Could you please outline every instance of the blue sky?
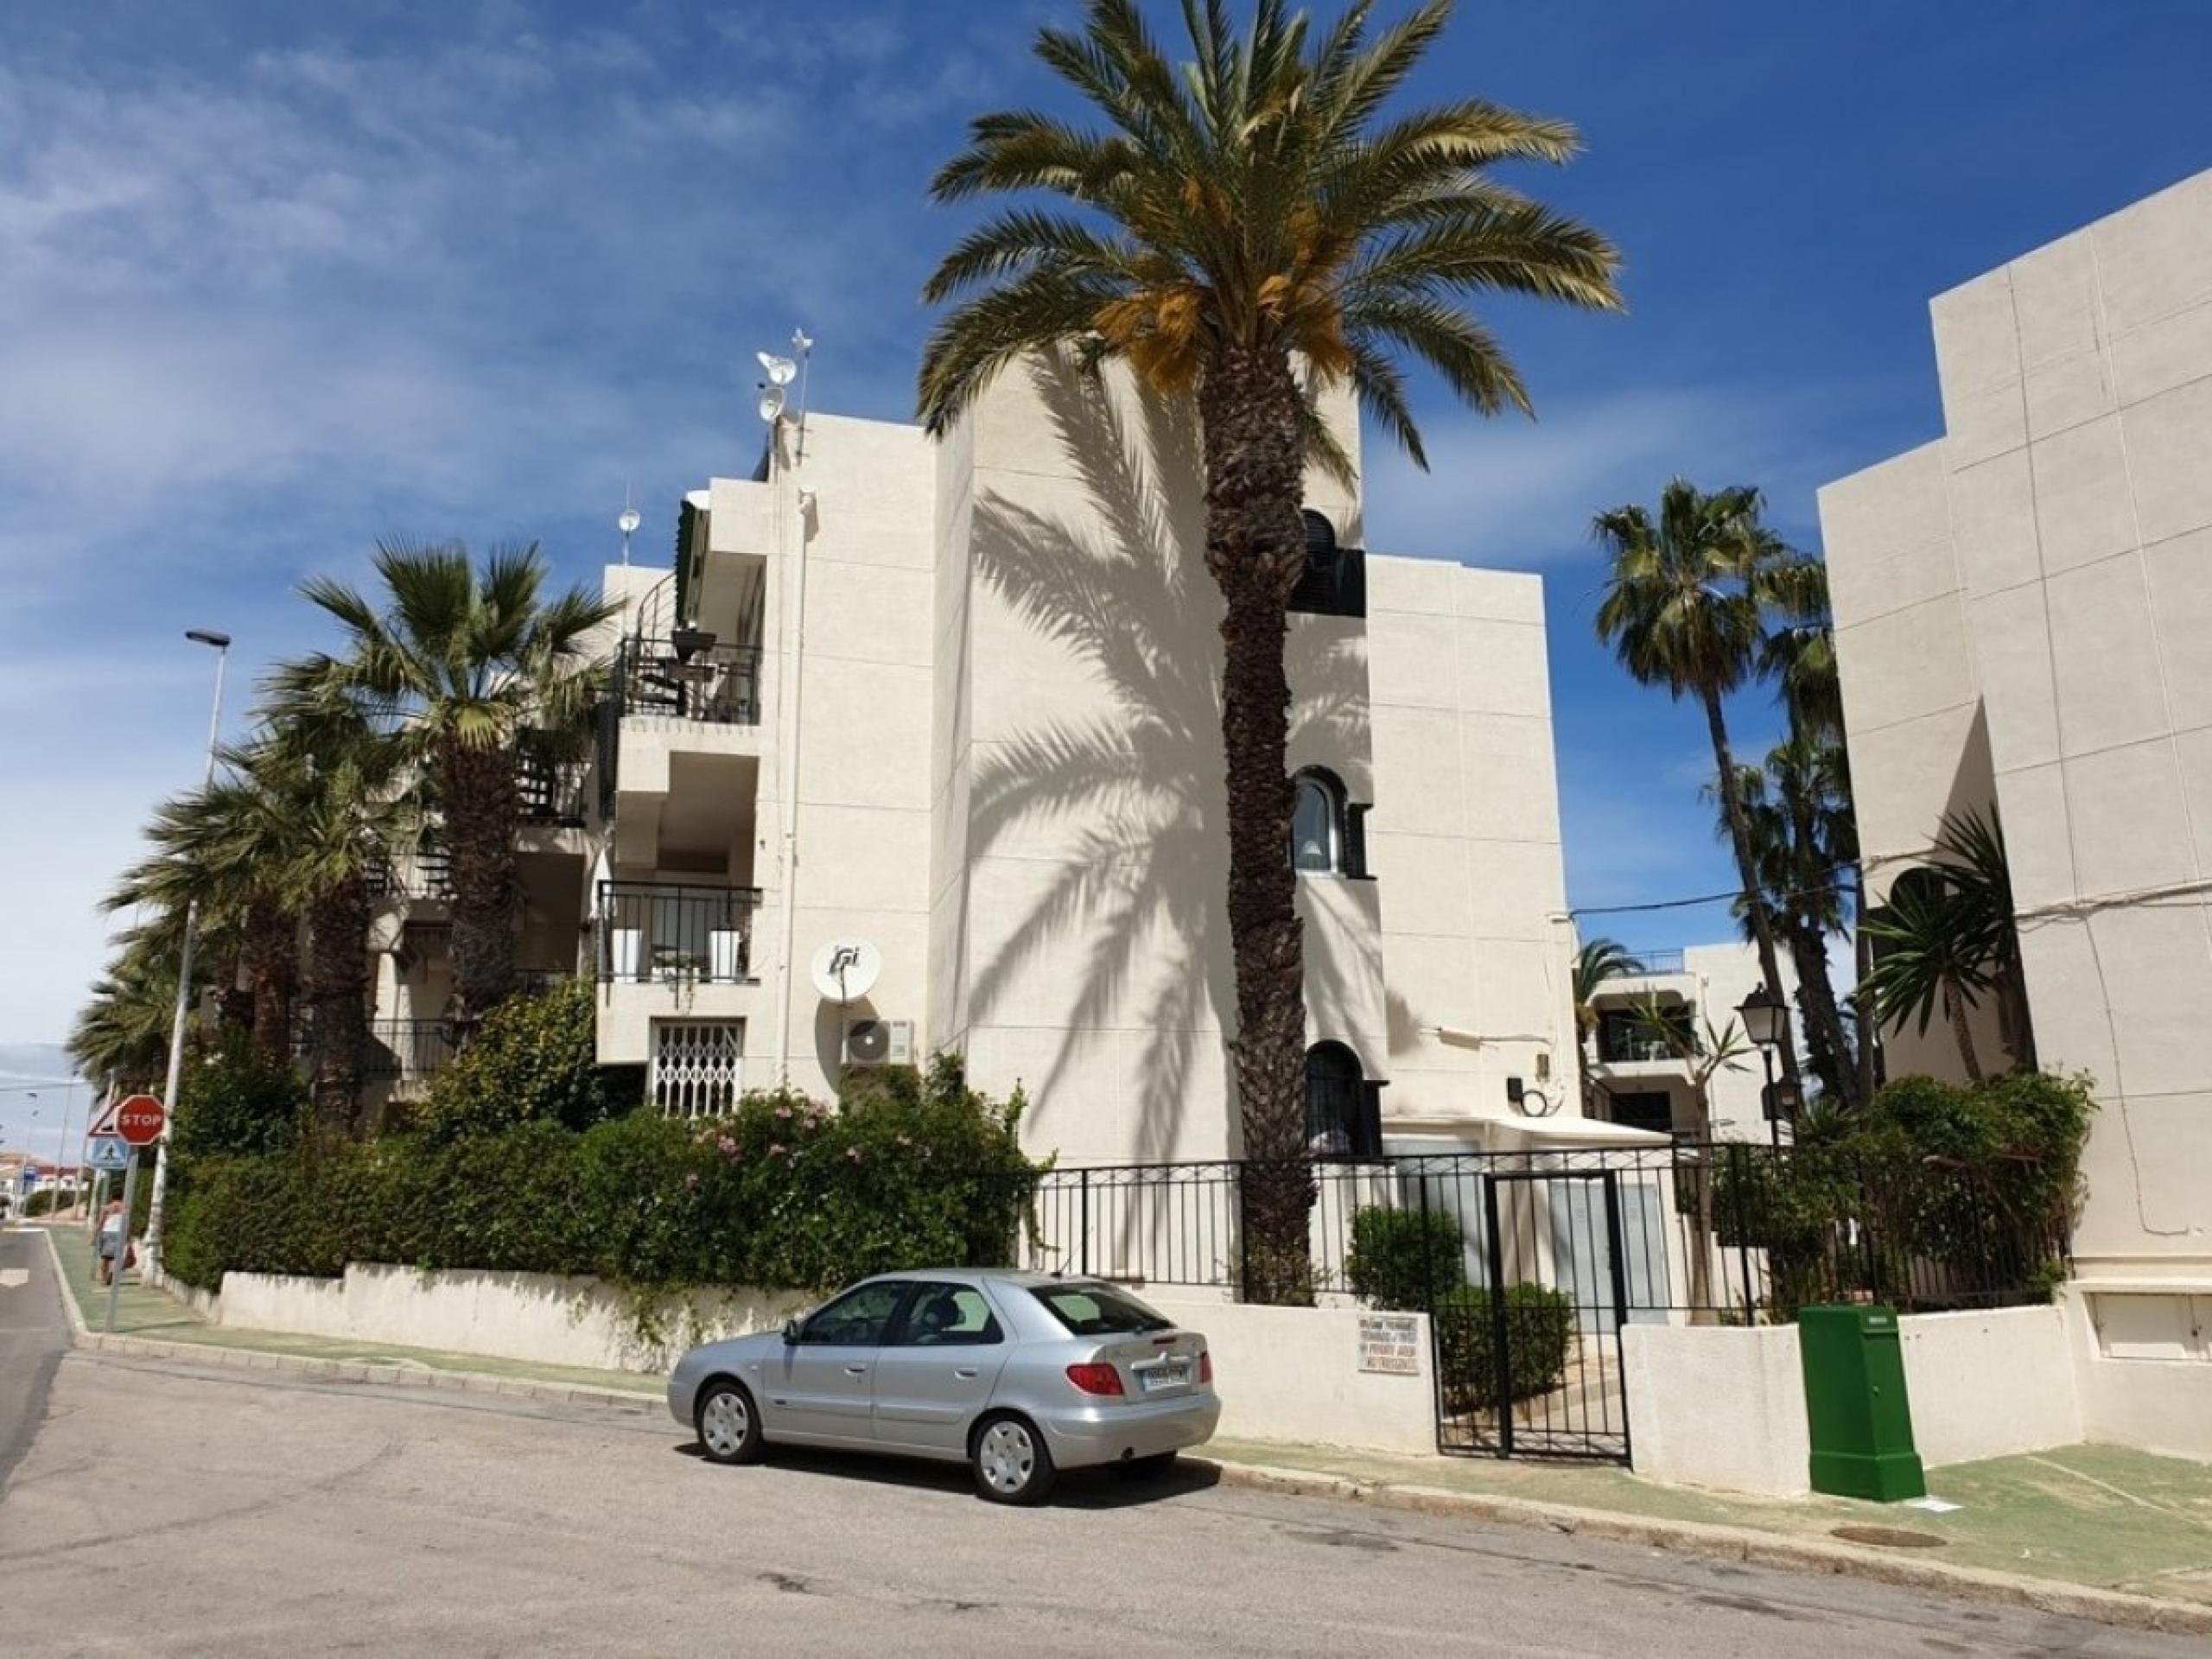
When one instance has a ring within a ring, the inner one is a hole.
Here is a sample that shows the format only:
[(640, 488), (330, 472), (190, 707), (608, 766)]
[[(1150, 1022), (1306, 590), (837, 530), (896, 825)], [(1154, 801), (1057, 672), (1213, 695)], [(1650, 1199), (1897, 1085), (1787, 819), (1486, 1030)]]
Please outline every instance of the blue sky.
[[(664, 558), (679, 492), (753, 461), (752, 353), (804, 323), (816, 337), (815, 406), (891, 418), (908, 413), (923, 274), (965, 220), (925, 205), (924, 183), (977, 110), (1053, 97), (1026, 47), (1035, 22), (1076, 14), (1075, 0), (586, 4), (15, 0), (0, 11), (0, 752), (14, 800), (0, 823), (13, 946), (0, 966), (0, 1045), (56, 1039), (104, 951), (94, 905), (154, 800), (196, 778), (210, 664), (179, 636), (190, 625), (229, 629), (247, 671), (315, 638), (290, 588), (311, 570), (357, 571), (377, 534), (542, 538), (569, 580), (610, 559), (626, 483), (644, 511), (640, 556)], [(1669, 474), (1764, 486), (1780, 528), (1815, 546), (1815, 487), (1938, 430), (1924, 305), (1929, 295), (2212, 162), (2202, 96), (2212, 35), (2198, 0), (1980, 3), (1468, 4), (1413, 93), (1473, 92), (1578, 121), (1589, 154), (1570, 168), (1518, 181), (1605, 228), (1626, 250), (1631, 315), (1604, 320), (1504, 304), (1492, 313), (1536, 395), (1540, 423), (1474, 423), (1427, 398), (1433, 475), (1370, 456), (1370, 543), (1545, 573), (1572, 898), (1595, 906), (1711, 891), (1729, 879), (1695, 791), (1709, 768), (1695, 712), (1629, 686), (1590, 639), (1592, 511), (1655, 493)], [(1605, 925), (1635, 944), (1713, 937), (1719, 912)], [(1769, 715), (1757, 696), (1738, 711), (1747, 749), (1758, 748)]]

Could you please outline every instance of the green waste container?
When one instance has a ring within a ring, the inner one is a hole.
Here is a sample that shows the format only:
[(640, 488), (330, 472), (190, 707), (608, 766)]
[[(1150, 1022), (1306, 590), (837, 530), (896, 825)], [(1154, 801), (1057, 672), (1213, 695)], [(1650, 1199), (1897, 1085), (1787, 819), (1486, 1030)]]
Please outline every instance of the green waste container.
[(1926, 1495), (1922, 1463), (1915, 1448), (1897, 1313), (1890, 1306), (1807, 1306), (1799, 1311), (1798, 1324), (1811, 1448), (1809, 1484), (1818, 1492), (1889, 1503)]

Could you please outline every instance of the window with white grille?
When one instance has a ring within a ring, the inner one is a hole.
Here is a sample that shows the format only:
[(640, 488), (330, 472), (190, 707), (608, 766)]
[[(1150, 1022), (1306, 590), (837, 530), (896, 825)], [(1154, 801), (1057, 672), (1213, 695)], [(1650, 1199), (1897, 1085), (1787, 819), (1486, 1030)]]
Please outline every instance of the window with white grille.
[(653, 1027), (652, 1062), (650, 1085), (652, 1100), (663, 1115), (679, 1117), (715, 1116), (734, 1110), (742, 1085), (743, 1022), (655, 1021)]

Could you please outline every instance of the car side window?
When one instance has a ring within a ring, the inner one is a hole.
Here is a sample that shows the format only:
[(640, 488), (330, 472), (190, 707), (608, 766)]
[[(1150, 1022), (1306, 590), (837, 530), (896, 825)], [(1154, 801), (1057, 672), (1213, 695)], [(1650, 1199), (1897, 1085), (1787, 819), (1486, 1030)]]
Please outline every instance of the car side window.
[(861, 1286), (832, 1300), (810, 1316), (801, 1329), (800, 1341), (804, 1345), (879, 1346), (906, 1287), (901, 1282), (880, 1282)]
[(1003, 1332), (982, 1293), (972, 1287), (925, 1284), (918, 1287), (904, 1321), (902, 1344), (915, 1346), (943, 1346), (996, 1344), (1004, 1340)]

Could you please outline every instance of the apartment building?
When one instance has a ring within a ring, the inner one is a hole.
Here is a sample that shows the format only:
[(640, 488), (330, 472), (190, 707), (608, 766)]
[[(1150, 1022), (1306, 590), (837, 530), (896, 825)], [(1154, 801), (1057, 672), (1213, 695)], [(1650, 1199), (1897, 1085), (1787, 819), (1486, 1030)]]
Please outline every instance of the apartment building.
[[(1238, 1151), (1223, 1033), (1234, 1005), (1224, 881), (1228, 854), (1218, 715), (1219, 601), (1204, 570), (1201, 486), (1195, 425), (1112, 375), (1101, 383), (1043, 362), (1010, 373), (942, 443), (908, 425), (815, 414), (778, 421), (753, 477), (715, 479), (683, 501), (671, 566), (610, 568), (606, 592), (622, 605), (597, 755), (586, 766), (548, 766), (531, 796), (522, 960), (531, 972), (594, 976), (601, 1062), (646, 1068), (649, 1097), (667, 1111), (704, 1111), (778, 1079), (826, 1095), (846, 1065), (962, 1050), (977, 1087), (1027, 1091), (1027, 1138), (1071, 1163), (1223, 1159)], [(1317, 1150), (1357, 1154), (1393, 1141), (1515, 1144), (1619, 1134), (1580, 1118), (1540, 579), (1364, 551), (1360, 491), (1319, 474), (1309, 481), (1307, 575), (1294, 604), (1289, 641), (1299, 900), (1306, 931), (1310, 1128)], [(407, 1041), (436, 1041), (448, 990), (435, 871), (403, 873), (379, 922), (379, 1009)], [(1347, 401), (1328, 409), (1339, 440), (1357, 456), (1357, 418)]]
[[(1584, 1045), (1585, 1074), (1592, 1088), (1591, 1115), (1628, 1128), (1697, 1140), (1770, 1141), (1775, 1137), (1765, 1111), (1766, 1061), (1746, 1037), (1737, 1009), (1764, 981), (1755, 946), (1741, 941), (1636, 953), (1637, 971), (1608, 977), (1592, 989), (1589, 1001), (1595, 1023)], [(1796, 984), (1784, 960), (1783, 995), (1794, 1006)]]
[[(2212, 1444), (2212, 1071), (2204, 1014), (2212, 1006), (2212, 171), (2199, 175), (1936, 297), (1931, 307), (1945, 432), (1935, 441), (1827, 487), (1819, 500), (1833, 590), (1859, 824), (1875, 900), (1929, 851), (1945, 811), (1998, 807), (2005, 831), (2037, 1059), (2047, 1069), (2089, 1072), (2101, 1103), (2084, 1160), (2085, 1201), (2074, 1243), (2101, 1359), (2150, 1362), (2107, 1372), (2107, 1388), (2141, 1390), (2189, 1361), (2196, 1432), (2153, 1424), (2149, 1444)], [(1959, 1074), (1957, 1050), (1940, 1027), (1892, 1044), (1889, 1068)], [(1993, 1010), (1980, 1009), (1974, 1031), (1982, 1054), (2000, 1055)]]

